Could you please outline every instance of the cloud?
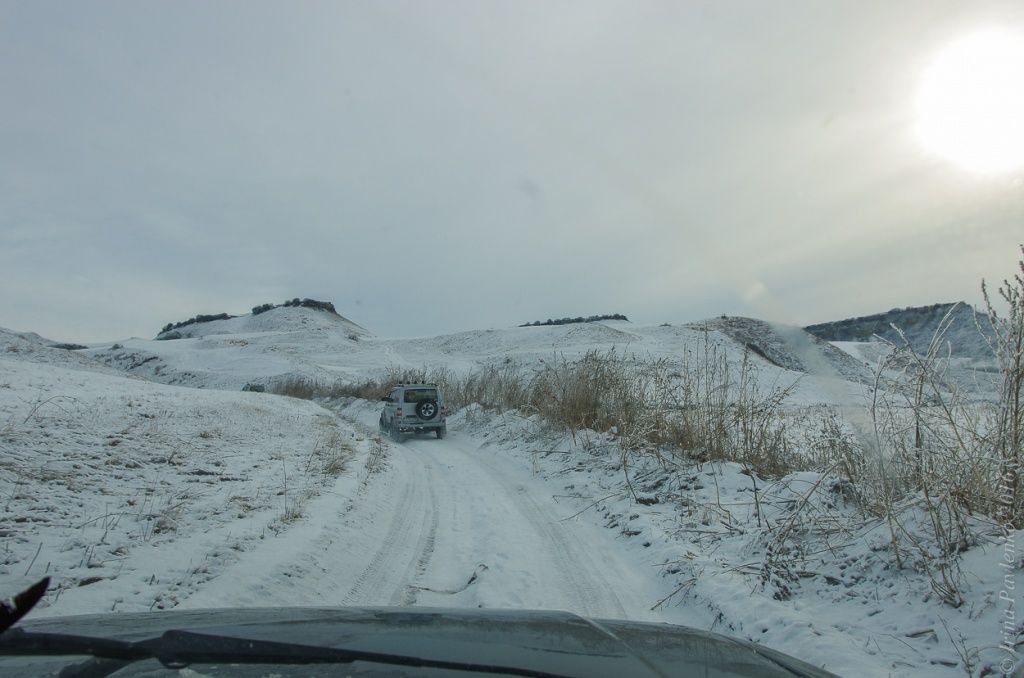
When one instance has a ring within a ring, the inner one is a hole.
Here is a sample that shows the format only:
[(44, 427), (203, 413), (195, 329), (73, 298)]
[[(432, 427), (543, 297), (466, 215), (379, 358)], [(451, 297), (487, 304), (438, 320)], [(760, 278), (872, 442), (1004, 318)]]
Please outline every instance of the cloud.
[[(379, 333), (417, 335), (568, 315), (621, 312), (640, 322), (680, 321), (728, 311), (804, 323), (911, 303), (970, 296), (980, 277), (1004, 274), (987, 268), (1013, 247), (1024, 207), (1011, 180), (980, 184), (926, 157), (912, 136), (912, 89), (931, 50), (977, 21), (1013, 17), (1014, 2), (978, 3), (936, 14), (930, 2), (836, 4), (809, 2), (768, 9), (759, 3), (624, 3), (367, 5), (330, 3), (215, 5), (190, 1), (156, 6), (103, 1), (89, 6), (18, 3), (0, 9), (0, 89), (6, 93), (0, 125), (0, 262), (5, 278), (0, 323), (68, 338), (149, 334), (169, 320), (202, 312), (242, 312), (254, 304), (298, 296), (330, 298), (343, 314)], [(961, 266), (937, 251), (964, 253)]]

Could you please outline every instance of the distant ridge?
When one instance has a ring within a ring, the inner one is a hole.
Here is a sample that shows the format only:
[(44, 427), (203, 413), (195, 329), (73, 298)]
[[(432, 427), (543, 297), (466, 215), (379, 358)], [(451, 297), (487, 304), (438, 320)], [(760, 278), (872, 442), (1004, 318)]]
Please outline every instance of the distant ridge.
[(902, 345), (902, 340), (893, 326), (901, 329), (913, 350), (920, 354), (926, 353), (944, 318), (949, 314), (949, 326), (943, 338), (952, 346), (953, 355), (978, 360), (991, 360), (991, 351), (985, 337), (979, 329), (987, 330), (990, 326), (987, 314), (978, 311), (964, 302), (950, 302), (918, 307), (895, 308), (883, 313), (812, 325), (803, 328), (809, 333), (823, 340), (865, 342), (879, 339)]

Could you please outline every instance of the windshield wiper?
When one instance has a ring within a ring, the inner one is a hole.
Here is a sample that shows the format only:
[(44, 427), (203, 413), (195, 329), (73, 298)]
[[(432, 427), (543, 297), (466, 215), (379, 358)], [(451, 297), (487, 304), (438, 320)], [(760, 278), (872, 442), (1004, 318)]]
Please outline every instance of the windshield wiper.
[(14, 629), (0, 634), (0, 656), (42, 656), (85, 655), (114, 662), (88, 662), (61, 672), (61, 676), (104, 676), (118, 670), (128, 663), (153, 658), (169, 668), (181, 668), (196, 663), (297, 664), (350, 663), (359, 661), (389, 665), (546, 678), (565, 678), (558, 674), (517, 667), (433, 659), (406, 655), (324, 647), (214, 635), (180, 630), (168, 630), (160, 636), (145, 640), (132, 642), (65, 634), (29, 632), (22, 629)]
[(22, 592), (14, 596), (11, 602), (0, 601), (0, 634), (13, 626), (30, 610), (37, 604), (45, 594), (50, 582), (50, 578), (46, 577)]

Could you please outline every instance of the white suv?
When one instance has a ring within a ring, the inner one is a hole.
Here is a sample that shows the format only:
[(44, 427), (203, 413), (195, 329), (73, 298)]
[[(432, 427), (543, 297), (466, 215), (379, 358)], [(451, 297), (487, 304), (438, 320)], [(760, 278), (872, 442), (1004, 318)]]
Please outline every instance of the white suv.
[(446, 433), (446, 420), (448, 412), (437, 384), (398, 384), (381, 400), (385, 403), (379, 422), (380, 431), (388, 433), (395, 441), (400, 441), (403, 433), (423, 433), (432, 430), (440, 440)]

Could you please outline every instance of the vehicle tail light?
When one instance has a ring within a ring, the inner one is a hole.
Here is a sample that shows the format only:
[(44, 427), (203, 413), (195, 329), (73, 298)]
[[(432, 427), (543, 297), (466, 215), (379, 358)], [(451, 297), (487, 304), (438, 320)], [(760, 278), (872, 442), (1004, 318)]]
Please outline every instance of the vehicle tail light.
[(404, 416), (403, 413), (404, 412), (400, 409), (398, 410), (396, 410), (395, 415), (396, 417), (400, 417)]

